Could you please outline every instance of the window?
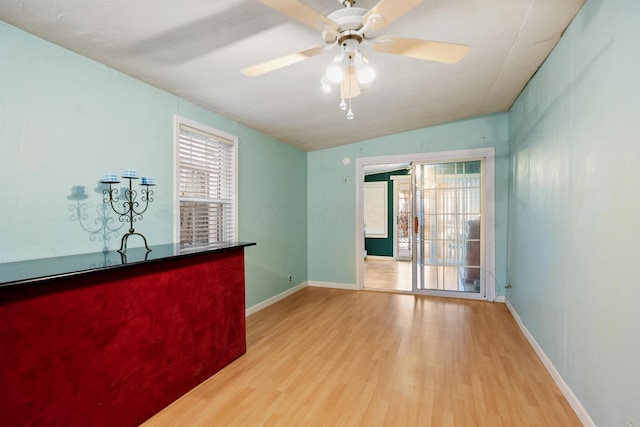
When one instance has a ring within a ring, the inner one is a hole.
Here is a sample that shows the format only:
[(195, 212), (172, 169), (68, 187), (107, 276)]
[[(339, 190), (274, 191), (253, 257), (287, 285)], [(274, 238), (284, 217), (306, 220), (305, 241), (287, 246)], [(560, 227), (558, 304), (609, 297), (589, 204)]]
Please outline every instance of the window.
[(178, 241), (185, 246), (237, 240), (237, 172), (237, 138), (207, 126), (176, 116), (175, 126), (176, 130), (176, 152), (179, 226), (177, 227)]

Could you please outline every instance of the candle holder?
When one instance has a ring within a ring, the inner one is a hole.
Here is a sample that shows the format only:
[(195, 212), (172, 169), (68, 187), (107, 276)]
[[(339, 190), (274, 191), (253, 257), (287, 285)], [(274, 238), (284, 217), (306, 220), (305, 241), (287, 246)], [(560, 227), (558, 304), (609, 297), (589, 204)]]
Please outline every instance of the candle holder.
[[(104, 198), (104, 203), (109, 203), (114, 212), (119, 216), (119, 221), (129, 223), (129, 229), (127, 233), (123, 235), (121, 242), (121, 248), (117, 251), (123, 254), (126, 252), (128, 238), (133, 235), (139, 235), (143, 240), (147, 251), (151, 251), (147, 243), (145, 236), (135, 231), (133, 225), (134, 223), (143, 219), (143, 215), (152, 201), (153, 191), (150, 187), (156, 186), (152, 178), (143, 177), (140, 185), (145, 187), (140, 192), (141, 200), (144, 204), (143, 209), (137, 200), (138, 196), (138, 192), (133, 189), (133, 181), (138, 179), (134, 170), (127, 170), (122, 178), (128, 179), (128, 189), (125, 188), (124, 192), (125, 200), (120, 202), (118, 195), (119, 190), (111, 185), (121, 183), (117, 179), (114, 174), (107, 174), (101, 182), (108, 185), (108, 189), (103, 190)], [(122, 210), (117, 209), (121, 206)]]

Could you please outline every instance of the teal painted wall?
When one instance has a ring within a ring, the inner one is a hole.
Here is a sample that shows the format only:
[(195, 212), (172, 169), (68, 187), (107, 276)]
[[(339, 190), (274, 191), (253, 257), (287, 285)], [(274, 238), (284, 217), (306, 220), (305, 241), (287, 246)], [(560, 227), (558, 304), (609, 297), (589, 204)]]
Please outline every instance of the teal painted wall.
[[(0, 205), (3, 211), (0, 223), (0, 262), (102, 250), (103, 242), (91, 238), (72, 217), (74, 201), (69, 198), (73, 186), (85, 186), (89, 219), (94, 219), (102, 196), (94, 190), (102, 173), (133, 167), (157, 179), (155, 202), (138, 228), (155, 245), (173, 240), (173, 114), (178, 114), (239, 136), (240, 239), (259, 243), (247, 251), (247, 304), (248, 308), (305, 280), (355, 284), (355, 158), (440, 151), (492, 146), (496, 148), (496, 276), (500, 285), (506, 282), (507, 272), (513, 287), (506, 296), (597, 425), (640, 425), (637, 356), (640, 352), (640, 315), (635, 302), (639, 229), (635, 224), (640, 205), (637, 165), (640, 154), (640, 55), (636, 45), (640, 37), (640, 3), (636, 0), (588, 0), (560, 42), (508, 113), (479, 117), (309, 153), (305, 153), (223, 117), (0, 22)], [(118, 244), (120, 234), (106, 243), (112, 249)], [(345, 156), (352, 160), (347, 167), (341, 162)]]
[(640, 311), (634, 296), (638, 294), (640, 183), (638, 168), (640, 152), (640, 4), (637, 0), (587, 0), (558, 45), (525, 89), (509, 112), (509, 127), (511, 148), (510, 221), (508, 270), (513, 287), (506, 296), (523, 321), (596, 424), (600, 426), (627, 426), (629, 420), (640, 426), (640, 369), (637, 361), (640, 350)]
[[(246, 249), (247, 305), (249, 307), (307, 280), (306, 153), (107, 67), (0, 22), (0, 171), (2, 218), (0, 222), (0, 262), (102, 251), (105, 242), (94, 239), (73, 218), (75, 201), (69, 199), (73, 186), (83, 186), (88, 197), (85, 201), (88, 227), (96, 227), (97, 210), (102, 203), (102, 194), (94, 191), (105, 172), (121, 173), (125, 168), (136, 168), (140, 174), (155, 176), (157, 184), (154, 200), (143, 220), (136, 224), (136, 230), (144, 234), (152, 245), (173, 242), (174, 182), (173, 114), (178, 114), (237, 136), (239, 140), (239, 240), (258, 242), (257, 246)], [(118, 249), (123, 229), (106, 242), (109, 249)], [(140, 246), (142, 242), (131, 237), (129, 247)]]
[[(479, 117), (373, 139), (339, 147), (307, 153), (308, 177), (308, 250), (309, 280), (351, 285), (356, 285), (356, 263), (362, 259), (356, 255), (356, 158), (457, 150), (476, 148), (496, 147), (496, 276), (498, 283), (504, 285), (506, 278), (506, 258), (509, 160), (508, 149), (508, 119), (505, 113)], [(345, 156), (351, 159), (350, 165), (345, 166), (342, 161)]]

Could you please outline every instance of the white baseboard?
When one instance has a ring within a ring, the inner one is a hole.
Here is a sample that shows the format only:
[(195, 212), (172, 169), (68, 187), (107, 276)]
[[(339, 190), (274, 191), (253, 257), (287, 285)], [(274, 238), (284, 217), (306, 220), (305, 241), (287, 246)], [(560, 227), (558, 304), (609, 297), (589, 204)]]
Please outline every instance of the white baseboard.
[(329, 282), (307, 281), (300, 284), (255, 305), (246, 309), (246, 316), (253, 314), (285, 298), (303, 289), (308, 286), (313, 287), (318, 287), (342, 289), (353, 290), (357, 290), (356, 284), (346, 284)]
[(251, 307), (246, 309), (246, 317), (257, 312), (281, 300), (301, 290), (310, 284), (308, 282), (304, 282), (301, 284), (293, 287), (279, 294), (274, 296)]
[(395, 261), (395, 258), (392, 256), (380, 256), (372, 255), (368, 255), (364, 258), (367, 259), (385, 261)]
[(506, 305), (520, 328), (534, 350), (560, 390), (584, 426), (589, 427), (597, 427), (586, 410), (557, 370), (551, 361), (544, 352), (533, 336), (524, 324), (512, 305), (507, 299)]
[(338, 289), (357, 290), (357, 288), (356, 284), (349, 284), (330, 282), (309, 281), (308, 286), (312, 287), (316, 287), (333, 288)]
[(506, 303), (506, 297), (503, 295), (498, 295), (495, 300), (494, 302), (502, 303)]

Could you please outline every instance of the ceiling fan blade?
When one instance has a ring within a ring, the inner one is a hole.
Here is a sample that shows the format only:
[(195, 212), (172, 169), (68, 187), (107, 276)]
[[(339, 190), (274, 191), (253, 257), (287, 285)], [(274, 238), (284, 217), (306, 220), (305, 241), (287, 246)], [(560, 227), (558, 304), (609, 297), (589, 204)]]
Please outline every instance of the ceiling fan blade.
[[(371, 9), (365, 14), (362, 21), (365, 25), (368, 22), (374, 22), (375, 29), (379, 29), (387, 25), (408, 12), (415, 7), (422, 3), (425, 0), (381, 0)], [(378, 19), (368, 20), (371, 17), (381, 16), (382, 20)]]
[(469, 50), (469, 46), (460, 44), (433, 41), (398, 37), (385, 37), (375, 40), (374, 49), (379, 52), (400, 55), (420, 59), (454, 64), (461, 60)]
[(264, 4), (283, 13), (316, 30), (331, 32), (337, 32), (338, 26), (335, 22), (306, 5), (297, 0), (259, 0)]
[(242, 69), (241, 72), (250, 77), (255, 77), (299, 62), (322, 53), (328, 46), (322, 45), (310, 48), (294, 53), (290, 54), (249, 67)]
[(341, 90), (341, 99), (345, 100), (359, 96), (361, 93), (357, 75), (355, 70), (353, 67), (349, 67), (349, 70), (345, 73), (341, 83), (340, 92)]

